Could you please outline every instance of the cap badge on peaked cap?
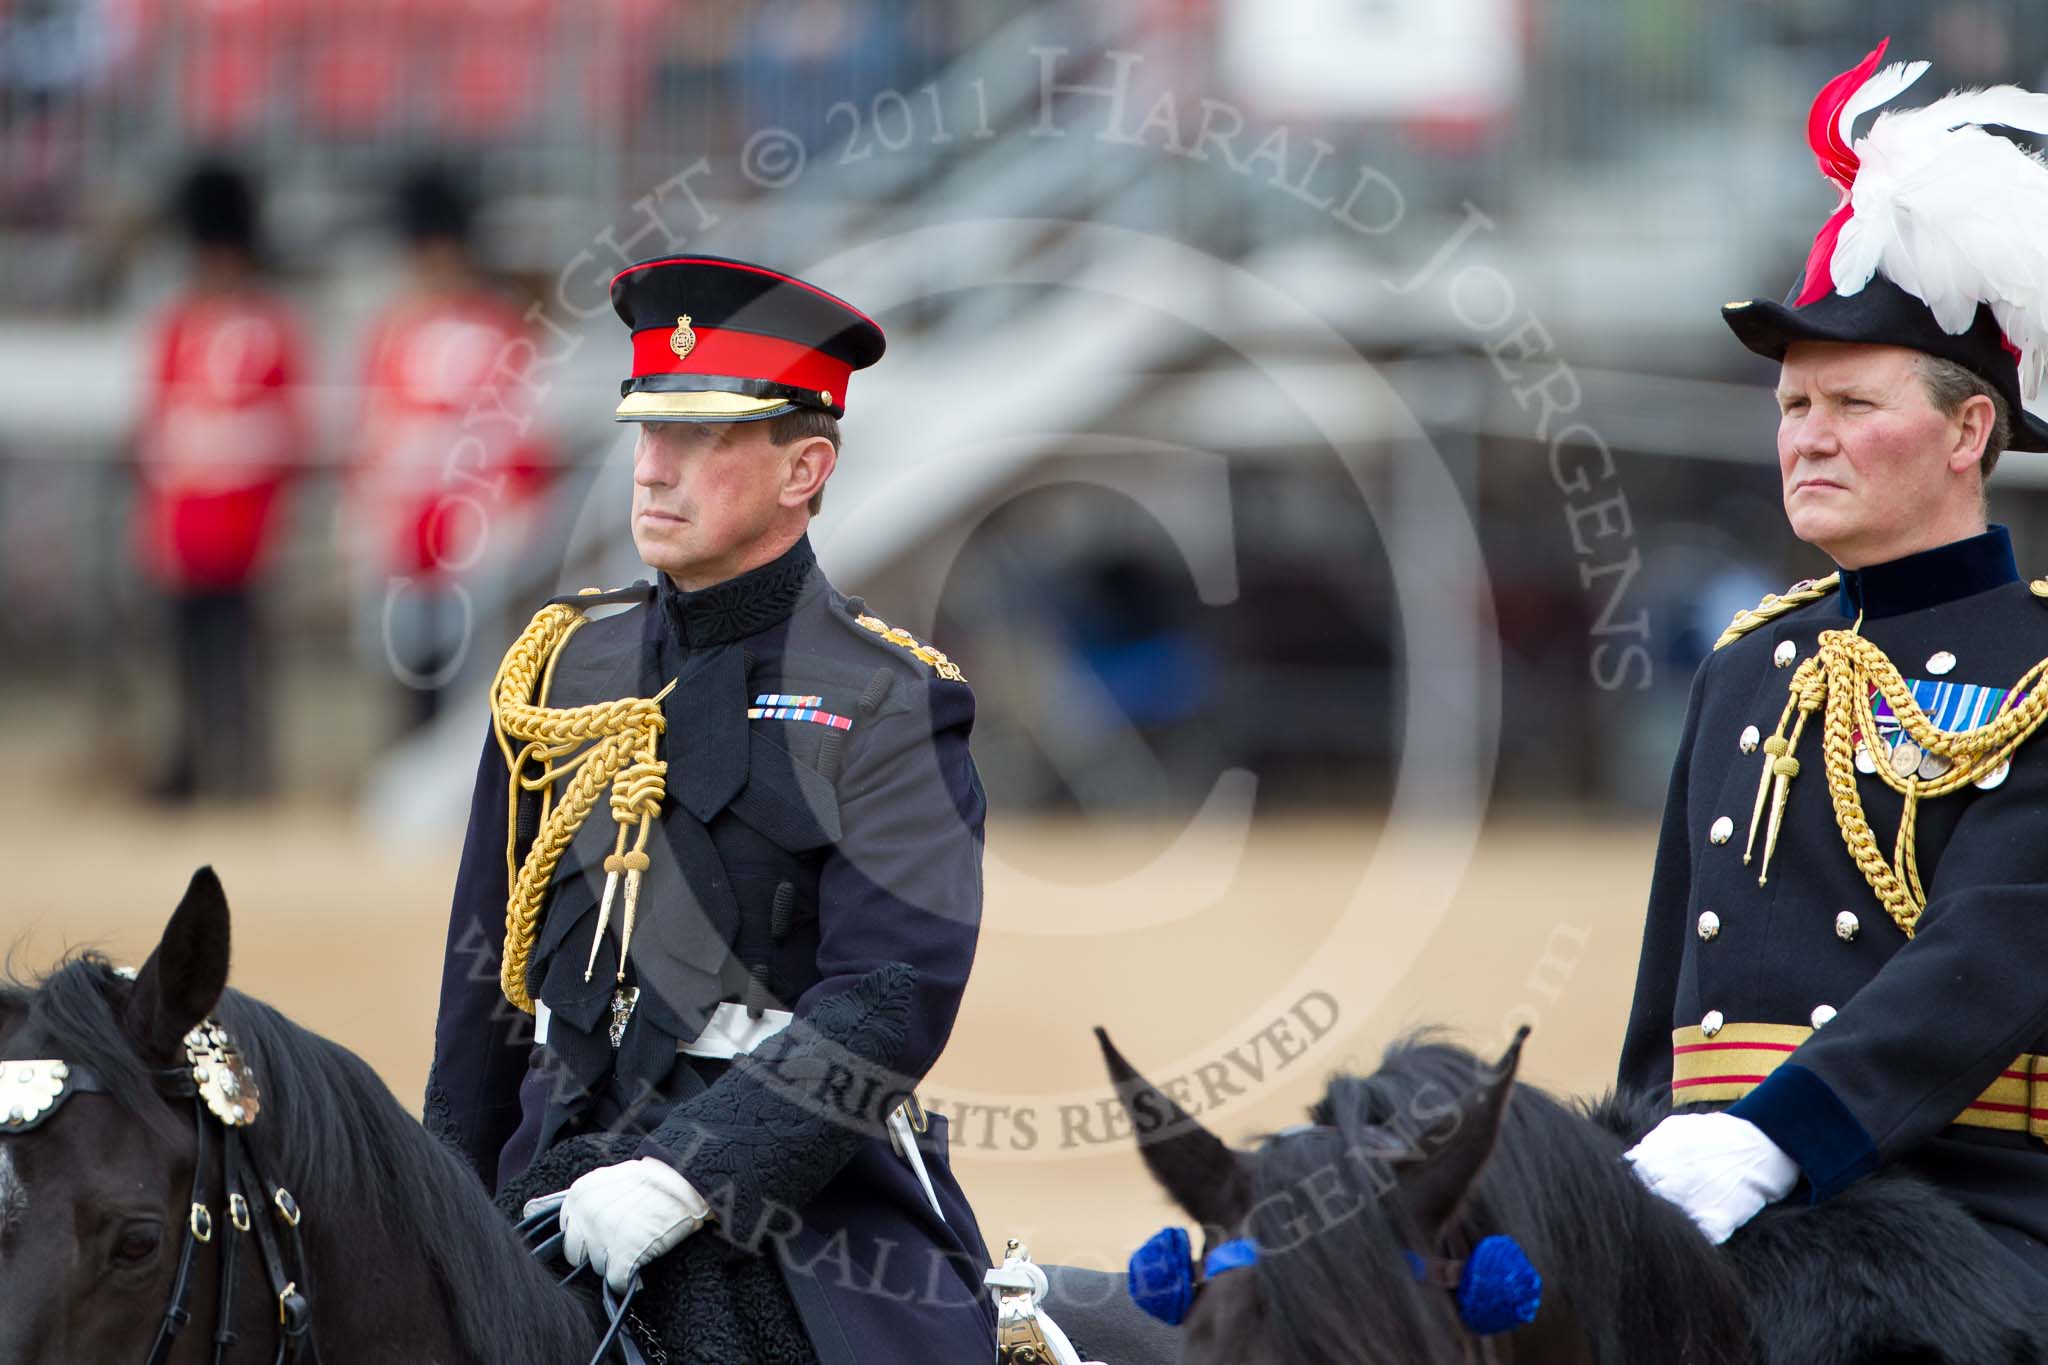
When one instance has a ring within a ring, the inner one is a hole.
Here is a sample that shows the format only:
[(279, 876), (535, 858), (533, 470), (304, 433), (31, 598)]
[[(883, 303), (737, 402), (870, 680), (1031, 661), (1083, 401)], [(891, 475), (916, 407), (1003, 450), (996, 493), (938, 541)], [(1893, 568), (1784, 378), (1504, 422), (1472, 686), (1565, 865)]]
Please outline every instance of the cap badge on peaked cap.
[(616, 420), (644, 422), (727, 422), (761, 420), (804, 409), (842, 416), (851, 374), (879, 360), (886, 342), (879, 324), (855, 307), (818, 286), (775, 269), (729, 258), (685, 254), (640, 261), (620, 271), (610, 283), (613, 308), (632, 336), (632, 370), (622, 385)]

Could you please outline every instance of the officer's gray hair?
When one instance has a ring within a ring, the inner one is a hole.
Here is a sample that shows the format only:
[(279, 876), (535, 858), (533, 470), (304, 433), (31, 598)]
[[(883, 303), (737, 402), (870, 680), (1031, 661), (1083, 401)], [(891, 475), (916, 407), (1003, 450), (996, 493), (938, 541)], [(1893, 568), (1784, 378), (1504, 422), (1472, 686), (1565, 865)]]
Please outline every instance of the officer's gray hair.
[[(793, 411), (769, 419), (768, 438), (779, 447), (814, 438), (828, 439), (837, 451), (841, 445), (841, 436), (838, 422), (830, 413), (807, 407), (797, 407)], [(808, 509), (814, 517), (821, 511), (824, 493), (822, 488), (809, 500)]]
[(2001, 454), (2011, 442), (2012, 419), (2006, 400), (1982, 377), (1961, 364), (1923, 352), (1917, 355), (1919, 374), (1930, 402), (1946, 417), (1954, 418), (1970, 398), (1981, 395), (1992, 400), (1994, 417), (1980, 465), (1982, 478), (1989, 478)]

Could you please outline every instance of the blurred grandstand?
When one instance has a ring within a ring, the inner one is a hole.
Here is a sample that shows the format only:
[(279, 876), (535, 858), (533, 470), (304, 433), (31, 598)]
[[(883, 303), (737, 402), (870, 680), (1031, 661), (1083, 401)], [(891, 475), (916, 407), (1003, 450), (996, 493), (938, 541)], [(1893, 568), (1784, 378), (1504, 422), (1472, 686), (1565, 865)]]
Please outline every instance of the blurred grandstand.
[[(157, 734), (163, 627), (129, 548), (135, 436), (150, 421), (144, 339), (183, 271), (157, 210), (178, 171), (201, 152), (235, 156), (266, 185), (270, 264), (305, 326), (312, 419), (264, 612), (286, 678), (280, 721), (288, 791), (369, 794), (391, 829), (446, 830), (465, 786), (416, 780), (470, 762), (481, 727), (480, 689), (515, 618), (551, 591), (638, 576), (622, 527), (625, 442), (607, 417), (624, 350), (601, 294), (609, 263), (677, 246), (770, 260), (824, 281), (882, 316), (891, 357), (863, 386), (817, 542), (832, 573), (959, 657), (983, 700), (976, 750), (997, 802), (1026, 807), (1192, 811), (1231, 770), (1253, 774), (1259, 803), (1382, 802), (1420, 736), (1441, 783), (1510, 798), (1641, 804), (1659, 794), (1691, 669), (1733, 607), (1815, 568), (1778, 516), (1767, 371), (1721, 333), (1722, 299), (1782, 291), (1828, 198), (1796, 135), (1810, 92), (1886, 34), (1948, 84), (2043, 78), (2048, 14), (2032, 4), (1517, 0), (1053, 0), (768, 0), (741, 6), (654, 0), (0, 0), (0, 575), (9, 713), (91, 715), (86, 742), (122, 770)], [(483, 196), (474, 241), (482, 267), (526, 318), (536, 346), (499, 357), (535, 404), (556, 477), (530, 513), (492, 526), (458, 572), (466, 628), (447, 683), (464, 703), (400, 741), (389, 690), (389, 582), (352, 555), (343, 495), (366, 408), (362, 359), (378, 311), (407, 287), (385, 203), (423, 159), (458, 166)], [(2015, 459), (1994, 480), (1994, 512), (2030, 547), (2048, 533), (2042, 473)], [(1459, 556), (1414, 468), (1441, 469), (1476, 530), (1477, 561)]]

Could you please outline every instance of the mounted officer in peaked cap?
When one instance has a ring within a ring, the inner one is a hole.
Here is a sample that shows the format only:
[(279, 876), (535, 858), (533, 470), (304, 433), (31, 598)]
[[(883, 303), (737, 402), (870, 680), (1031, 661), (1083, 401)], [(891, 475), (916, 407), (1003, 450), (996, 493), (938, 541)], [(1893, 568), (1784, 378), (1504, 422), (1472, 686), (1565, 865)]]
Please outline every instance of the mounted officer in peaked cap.
[(1883, 46), (1821, 91), (1808, 125), (1815, 156), (1843, 193), (1790, 299), (1727, 304), (1725, 320), (1745, 346), (1781, 363), (1778, 456), (1793, 532), (1830, 555), (1839, 569), (1738, 615), (1696, 677), (1668, 798), (1620, 1077), (1624, 1086), (1669, 1087), (1674, 1104), (1727, 1106), (1669, 1117), (1629, 1154), (1639, 1177), (1686, 1209), (1716, 1242), (1779, 1198), (1825, 1200), (1880, 1166), (1910, 1169), (1950, 1194), (2025, 1266), (2048, 1276), (2048, 1077), (2048, 754), (2035, 736), (2048, 712), (2048, 582), (2022, 580), (2004, 527), (1986, 525), (1982, 482), (2003, 449), (2048, 450), (2048, 427), (2027, 411), (2048, 360), (2048, 267), (2036, 205), (2048, 201), (2048, 166), (1979, 124), (2048, 131), (2048, 98), (2009, 88), (1952, 95), (1922, 109), (1888, 112), (1852, 142), (1855, 119), (1900, 94), (1926, 63), (1878, 68)]
[[(558, 1189), (566, 1252), (620, 1287), (655, 1257), (688, 1267), (687, 1295), (728, 1309), (717, 1323), (687, 1322), (694, 1352), (718, 1332), (720, 1359), (993, 1360), (994, 1314), (980, 1287), (989, 1256), (947, 1162), (944, 1118), (924, 1115), (911, 1089), (939, 1056), (958, 1010), (978, 936), (984, 795), (968, 750), (974, 697), (947, 656), (869, 614), (825, 580), (804, 533), (835, 464), (850, 375), (882, 356), (881, 328), (838, 297), (778, 271), (720, 258), (679, 255), (632, 265), (612, 281), (613, 306), (632, 333), (633, 364), (616, 417), (636, 424), (632, 535), (656, 582), (554, 599), (511, 647), (492, 689), (492, 716), (454, 898), (427, 1117), (509, 1199)], [(777, 1341), (769, 1299), (793, 1305), (807, 1342)], [(608, 1161), (569, 1160), (598, 1143)]]

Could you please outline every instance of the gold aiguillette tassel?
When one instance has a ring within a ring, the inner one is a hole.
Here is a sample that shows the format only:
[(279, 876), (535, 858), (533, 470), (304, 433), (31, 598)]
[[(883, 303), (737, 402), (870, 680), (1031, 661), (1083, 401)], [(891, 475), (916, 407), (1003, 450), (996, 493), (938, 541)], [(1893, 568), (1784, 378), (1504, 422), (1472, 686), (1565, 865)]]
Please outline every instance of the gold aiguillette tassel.
[(1808, 720), (1826, 700), (1826, 689), (1819, 656), (1813, 656), (1800, 666), (1791, 683), (1792, 700), (1788, 705), (1788, 713), (1795, 705), (1798, 713), (1787, 740), (1778, 741), (1767, 764), (1766, 773), (1775, 779), (1764, 855), (1757, 884), (1765, 885), (1787, 801), (1790, 782), (1800, 771), (1800, 762), (1793, 756)]
[(1789, 781), (1799, 773), (1799, 762), (1796, 758), (1782, 756), (1774, 759), (1770, 768), (1776, 779), (1772, 793), (1771, 812), (1766, 839), (1766, 846), (1758, 880), (1759, 887), (1766, 884), (1769, 866), (1773, 855), (1789, 791)]
[[(1764, 743), (1765, 756), (1755, 797), (1751, 822), (1743, 856), (1744, 865), (1750, 864), (1758, 827), (1761, 823), (1767, 796), (1771, 789), (1774, 762), (1787, 752), (1787, 742), (1782, 732), (1768, 737)], [(1784, 726), (1781, 719), (1780, 730)]]

